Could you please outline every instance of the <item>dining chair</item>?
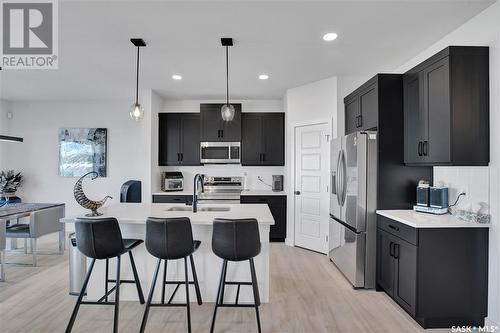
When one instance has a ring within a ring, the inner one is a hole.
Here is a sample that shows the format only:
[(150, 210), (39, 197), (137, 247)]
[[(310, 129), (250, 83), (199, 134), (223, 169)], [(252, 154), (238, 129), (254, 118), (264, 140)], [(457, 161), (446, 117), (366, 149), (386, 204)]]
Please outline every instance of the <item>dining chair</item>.
[(33, 266), (37, 266), (37, 239), (48, 234), (59, 232), (59, 254), (64, 252), (65, 239), (64, 235), (65, 231), (64, 224), (59, 221), (65, 216), (65, 206), (58, 206), (32, 212), (29, 217), (29, 223), (14, 224), (6, 229), (6, 238), (12, 238), (30, 240), (30, 245), (33, 258)]

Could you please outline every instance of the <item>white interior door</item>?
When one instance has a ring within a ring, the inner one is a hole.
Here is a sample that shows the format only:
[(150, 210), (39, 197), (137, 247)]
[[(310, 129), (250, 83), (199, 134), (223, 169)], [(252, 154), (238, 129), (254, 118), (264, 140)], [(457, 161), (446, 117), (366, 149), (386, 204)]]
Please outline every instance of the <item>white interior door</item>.
[(294, 214), (295, 218), (295, 245), (323, 253), (327, 253), (328, 249), (328, 243), (327, 239), (328, 233), (329, 211), (329, 144), (326, 135), (330, 133), (328, 123), (312, 125), (295, 127), (295, 210)]

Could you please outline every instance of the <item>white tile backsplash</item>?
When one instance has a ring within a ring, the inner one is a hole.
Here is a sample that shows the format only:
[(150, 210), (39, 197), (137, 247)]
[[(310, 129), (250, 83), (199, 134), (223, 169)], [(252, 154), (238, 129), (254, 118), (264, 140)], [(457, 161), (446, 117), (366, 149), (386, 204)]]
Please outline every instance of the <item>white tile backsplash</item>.
[(445, 186), (449, 188), (449, 205), (454, 203), (459, 193), (464, 192), (467, 194), (461, 198), (456, 208), (477, 213), (489, 214), (490, 195), (489, 191), (490, 173), (489, 167), (434, 167), (434, 186)]

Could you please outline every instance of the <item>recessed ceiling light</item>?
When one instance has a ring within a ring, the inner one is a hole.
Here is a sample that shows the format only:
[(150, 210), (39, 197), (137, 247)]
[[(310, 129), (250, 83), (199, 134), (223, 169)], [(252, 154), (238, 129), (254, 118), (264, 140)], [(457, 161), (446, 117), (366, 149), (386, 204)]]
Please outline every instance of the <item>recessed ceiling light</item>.
[(175, 80), (182, 80), (182, 76), (177, 74), (173, 74), (175, 75), (172, 75), (172, 79)]
[(335, 40), (338, 36), (336, 33), (330, 32), (332, 33), (327, 33), (323, 36), (323, 40), (327, 41), (331, 41)]
[(257, 77), (261, 80), (266, 80), (270, 77), (266, 74), (261, 74)]

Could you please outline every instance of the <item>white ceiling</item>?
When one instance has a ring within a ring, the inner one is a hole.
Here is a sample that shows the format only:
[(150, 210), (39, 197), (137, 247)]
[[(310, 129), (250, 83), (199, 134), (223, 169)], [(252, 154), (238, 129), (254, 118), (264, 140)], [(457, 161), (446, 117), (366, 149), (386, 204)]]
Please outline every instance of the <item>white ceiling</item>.
[[(490, 5), (494, 0), (452, 1), (411, 0), (401, 1), (220, 1), (208, 1), (59, 1), (59, 70), (2, 70), (1, 98), (9, 100), (70, 99), (133, 99), (135, 79), (135, 50), (129, 41), (130, 37), (143, 37), (149, 45), (141, 51), (141, 87), (154, 89), (166, 98), (193, 99), (220, 99), (225, 94), (224, 50), (220, 45), (219, 37), (234, 37), (235, 45), (230, 51), (230, 94), (236, 99), (258, 99), (281, 98), (288, 88), (336, 75), (359, 75), (392, 70)], [(322, 41), (322, 34), (331, 31), (338, 33), (339, 39), (329, 43)], [(268, 81), (261, 81), (256, 78), (261, 72), (271, 75)], [(175, 73), (183, 75), (183, 81), (173, 81), (170, 76)]]

